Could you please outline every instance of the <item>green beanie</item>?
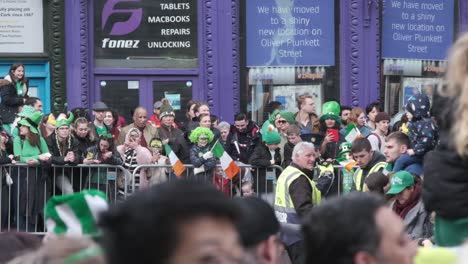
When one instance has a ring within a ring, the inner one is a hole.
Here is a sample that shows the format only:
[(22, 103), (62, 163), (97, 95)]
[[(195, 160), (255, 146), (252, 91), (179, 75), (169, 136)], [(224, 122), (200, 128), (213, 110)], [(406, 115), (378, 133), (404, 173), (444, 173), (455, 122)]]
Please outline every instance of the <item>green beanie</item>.
[(295, 124), (296, 122), (294, 113), (285, 111), (281, 111), (280, 113), (280, 117), (285, 119), (289, 124)]
[(324, 103), (322, 107), (322, 115), (320, 118), (321, 123), (327, 119), (332, 119), (336, 121), (337, 123), (341, 123), (340, 114), (340, 104), (335, 101), (331, 101)]
[(281, 142), (281, 138), (278, 132), (274, 130), (268, 130), (263, 132), (265, 133), (263, 134), (262, 135), (262, 141), (267, 145), (273, 145), (278, 144)]

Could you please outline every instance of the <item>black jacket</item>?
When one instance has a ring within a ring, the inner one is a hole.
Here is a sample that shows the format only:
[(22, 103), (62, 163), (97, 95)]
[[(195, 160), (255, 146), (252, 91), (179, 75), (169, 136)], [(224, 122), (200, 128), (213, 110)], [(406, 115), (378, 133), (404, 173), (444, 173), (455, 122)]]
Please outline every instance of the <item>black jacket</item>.
[[(65, 151), (62, 156), (61, 154), (58, 145), (57, 146), (56, 133), (54, 132), (44, 140), (46, 141), (50, 153), (52, 156), (51, 158), (52, 164), (60, 165), (64, 165), (66, 164), (71, 165), (75, 165), (79, 164), (82, 160), (82, 152), (79, 152), (79, 147), (78, 149), (79, 144), (78, 140), (73, 137), (70, 137), (70, 147), (67, 146), (67, 147)], [(74, 162), (65, 162), (64, 158), (69, 151), (71, 151), (75, 153), (75, 158)]]
[[(273, 172), (277, 179), (281, 172), (279, 169), (272, 169), (267, 167), (271, 167), (271, 155), (269, 150), (267, 146), (263, 144), (259, 144), (255, 149), (248, 161), (250, 165), (258, 167), (253, 170), (253, 176), (255, 184), (256, 192), (259, 194), (274, 192), (274, 188), (272, 179), (267, 179), (267, 171)], [(275, 165), (281, 165), (281, 159), (280, 150), (279, 148), (275, 150), (274, 155)]]
[[(249, 121), (245, 132), (239, 132), (235, 126), (231, 126), (230, 132), (228, 136), (227, 141), (230, 145), (228, 149), (229, 150), (229, 154), (233, 159), (238, 160), (244, 163), (248, 163), (250, 158), (256, 147), (261, 142), (260, 137), (259, 128), (253, 121)], [(237, 148), (236, 143), (239, 149), (239, 152)]]
[(0, 116), (4, 124), (9, 124), (13, 123), (15, 119), (18, 112), (18, 107), (23, 105), (23, 97), (18, 95), (15, 86), (11, 83), (0, 87), (0, 95), (1, 99), (0, 108)]
[(468, 217), (468, 179), (467, 175), (468, 169), (468, 159), (461, 158), (456, 152), (450, 133), (450, 129), (453, 122), (453, 114), (450, 110), (456, 108), (454, 100), (434, 96), (434, 107), (433, 112), (437, 121), (439, 129), (440, 140), (439, 144), (434, 151), (427, 153), (424, 160), (424, 177), (422, 198), (427, 210), (436, 212), (436, 214), (442, 217), (452, 219)]

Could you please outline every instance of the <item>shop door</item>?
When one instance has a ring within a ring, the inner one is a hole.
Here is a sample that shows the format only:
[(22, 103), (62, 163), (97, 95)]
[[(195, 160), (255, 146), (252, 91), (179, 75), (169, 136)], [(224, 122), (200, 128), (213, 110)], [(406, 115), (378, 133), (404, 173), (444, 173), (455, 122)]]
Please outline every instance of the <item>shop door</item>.
[(176, 115), (176, 120), (180, 121), (185, 120), (185, 106), (192, 97), (192, 93), (195, 81), (193, 77), (179, 77), (175, 78), (163, 77), (156, 78), (148, 77), (128, 77), (100, 76), (95, 79), (97, 88), (94, 93), (94, 101), (91, 102), (91, 106), (95, 101), (103, 101), (111, 108), (115, 110), (126, 119), (128, 123), (132, 122), (132, 117), (134, 109), (138, 106), (144, 106), (148, 111), (148, 117), (153, 114), (153, 106), (154, 102), (159, 101), (163, 98), (167, 98), (171, 104)]

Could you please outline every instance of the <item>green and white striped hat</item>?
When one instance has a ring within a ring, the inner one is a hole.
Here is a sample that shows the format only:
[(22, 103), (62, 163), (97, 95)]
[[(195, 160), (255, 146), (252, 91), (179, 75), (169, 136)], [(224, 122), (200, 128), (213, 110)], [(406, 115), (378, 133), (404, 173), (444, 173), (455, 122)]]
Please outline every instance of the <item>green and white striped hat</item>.
[(54, 233), (58, 235), (73, 236), (82, 236), (84, 235), (95, 236), (99, 235), (99, 231), (97, 225), (98, 218), (101, 212), (108, 210), (108, 203), (106, 195), (102, 192), (97, 190), (86, 190), (81, 192), (67, 195), (55, 196), (48, 201), (45, 208), (45, 220), (48, 233)]

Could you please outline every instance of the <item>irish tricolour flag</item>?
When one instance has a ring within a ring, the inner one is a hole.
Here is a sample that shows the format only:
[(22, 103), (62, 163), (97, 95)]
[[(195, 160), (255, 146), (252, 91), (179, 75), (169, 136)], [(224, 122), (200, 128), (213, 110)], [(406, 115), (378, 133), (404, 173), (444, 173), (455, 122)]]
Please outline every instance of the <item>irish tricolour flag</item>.
[(350, 172), (357, 164), (357, 162), (353, 160), (345, 158), (338, 158), (337, 161), (340, 165), (344, 167), (346, 170)]
[(164, 146), (166, 154), (169, 158), (171, 164), (173, 168), (173, 170), (176, 175), (176, 176), (180, 177), (183, 172), (185, 171), (185, 167), (184, 164), (183, 164), (172, 150), (168, 144), (165, 144)]
[(213, 155), (219, 159), (220, 160), (221, 166), (225, 173), (228, 178), (231, 179), (237, 174), (239, 173), (239, 167), (225, 151), (223, 147), (219, 141), (216, 141), (211, 151), (212, 151)]
[(350, 143), (352, 143), (355, 139), (359, 138), (363, 137), (362, 136), (358, 128), (353, 124), (351, 124), (346, 127), (346, 131), (345, 140)]

